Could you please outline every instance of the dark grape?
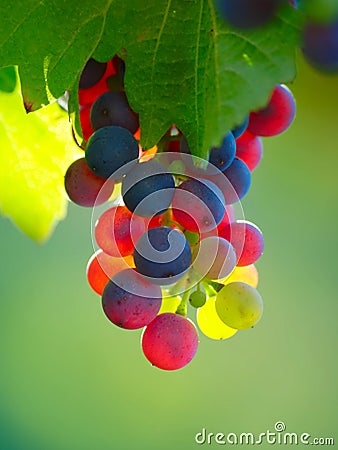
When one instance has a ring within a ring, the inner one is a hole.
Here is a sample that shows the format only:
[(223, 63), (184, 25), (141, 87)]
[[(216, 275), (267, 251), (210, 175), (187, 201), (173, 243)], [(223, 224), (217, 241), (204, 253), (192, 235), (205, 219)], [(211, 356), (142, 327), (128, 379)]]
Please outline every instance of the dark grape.
[(135, 133), (139, 126), (139, 120), (137, 112), (136, 114), (130, 107), (125, 92), (121, 91), (110, 91), (104, 93), (96, 100), (92, 106), (90, 114), (90, 118), (93, 129), (96, 130), (108, 126), (119, 126), (128, 129), (131, 133)]
[(140, 237), (146, 230), (146, 223), (144, 219), (133, 214), (124, 206), (117, 206), (107, 210), (101, 215), (96, 223), (94, 233), (97, 244), (107, 254), (117, 257), (131, 255), (134, 251), (135, 244)]
[(146, 162), (137, 164), (126, 176), (122, 181), (122, 194), (124, 202), (129, 210), (140, 216), (146, 217), (150, 217), (161, 214), (169, 207), (174, 193), (175, 183), (172, 174), (161, 164), (156, 161), (151, 160)]
[(177, 222), (185, 228), (190, 231), (203, 233), (209, 231), (219, 224), (223, 217), (225, 212), (225, 204), (223, 195), (219, 188), (213, 183), (208, 180), (196, 179), (189, 179), (181, 184), (175, 191), (172, 204), (173, 214)]
[(103, 309), (108, 319), (117, 326), (127, 329), (137, 329), (145, 326), (151, 322), (157, 315), (161, 307), (162, 295), (160, 287), (152, 284), (147, 281), (139, 274), (135, 270), (130, 268), (119, 272), (110, 279), (104, 289), (102, 297), (102, 303)]
[(141, 236), (136, 245), (134, 255), (134, 260), (137, 271), (142, 274), (152, 279), (153, 283), (164, 284), (170, 284), (176, 281), (183, 276), (190, 266), (191, 262), (191, 252), (190, 247), (183, 233), (174, 229), (161, 226), (162, 227), (153, 228), (149, 230)]
[(232, 132), (236, 140), (244, 133), (248, 126), (249, 120), (249, 115), (247, 115), (244, 121), (233, 129), (232, 128)]
[(232, 223), (223, 229), (221, 237), (227, 240), (231, 243), (235, 250), (237, 258), (237, 266), (247, 266), (257, 261), (262, 254), (264, 249), (264, 239), (261, 230), (253, 223), (244, 220)]
[(90, 88), (95, 85), (100, 81), (104, 74), (106, 70), (107, 64), (103, 63), (97, 61), (92, 58), (90, 58), (86, 64), (81, 74), (79, 82), (79, 89), (86, 89)]
[(319, 23), (311, 22), (307, 23), (303, 31), (303, 53), (310, 64), (321, 71), (334, 72), (338, 72), (338, 19), (334, 23)]
[(295, 116), (296, 106), (293, 95), (289, 89), (284, 85), (276, 85), (266, 107), (256, 112), (251, 112), (249, 120), (248, 131), (255, 135), (262, 136), (273, 136), (284, 132), (291, 124)]
[(263, 146), (261, 138), (250, 133), (251, 132), (246, 131), (243, 135), (239, 137), (236, 141), (237, 146), (236, 151), (236, 157), (243, 161), (248, 167), (251, 172), (257, 167), (261, 160), (263, 155)]
[(228, 169), (223, 172), (230, 184), (228, 189), (222, 192), (224, 196), (226, 202), (232, 204), (243, 198), (247, 193), (250, 187), (251, 181), (251, 173), (246, 164), (237, 158), (235, 158), (233, 162)]
[(65, 189), (70, 199), (75, 203), (81, 206), (90, 207), (101, 204), (107, 201), (113, 192), (114, 186), (114, 181), (102, 178), (94, 174), (89, 168), (84, 157), (72, 162), (65, 175)]
[(283, 0), (218, 0), (220, 12), (227, 22), (234, 27), (242, 29), (249, 29), (258, 27), (264, 25), (275, 17), (279, 7)]
[[(103, 178), (108, 178), (114, 174), (114, 179), (119, 179), (125, 172), (120, 170), (126, 164), (138, 158), (139, 152), (138, 142), (130, 132), (124, 128), (116, 126), (107, 126), (96, 131), (90, 138), (86, 146), (85, 155), (87, 163), (92, 172)], [(131, 169), (129, 164), (129, 169)]]
[(169, 312), (158, 315), (145, 329), (141, 339), (142, 349), (146, 358), (149, 360), (152, 365), (164, 370), (176, 370), (182, 368), (190, 362), (196, 354), (198, 346), (198, 335), (195, 325), (188, 319), (182, 316)]
[(236, 152), (236, 142), (234, 136), (232, 132), (228, 132), (224, 137), (220, 146), (211, 148), (209, 156), (209, 162), (215, 166), (221, 171), (224, 171), (231, 164), (234, 159)]

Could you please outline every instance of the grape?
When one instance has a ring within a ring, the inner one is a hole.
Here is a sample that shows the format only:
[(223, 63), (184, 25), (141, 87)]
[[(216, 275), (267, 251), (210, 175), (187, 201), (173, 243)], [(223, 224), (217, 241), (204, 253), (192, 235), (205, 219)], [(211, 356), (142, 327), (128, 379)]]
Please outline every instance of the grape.
[(94, 132), (90, 122), (90, 113), (91, 105), (80, 105), (80, 111), (79, 109), (80, 117), (80, 121), (83, 137), (86, 142)]
[(224, 279), (220, 280), (220, 282), (224, 284), (228, 284), (237, 281), (243, 282), (250, 285), (255, 288), (257, 288), (258, 284), (258, 272), (256, 268), (252, 263), (251, 265), (240, 267), (242, 266), (236, 266), (234, 270), (229, 276)]
[(90, 207), (104, 203), (109, 199), (114, 189), (114, 181), (101, 178), (94, 174), (89, 168), (86, 162), (85, 158), (80, 158), (72, 163), (67, 170), (65, 177), (65, 189), (70, 199), (75, 203), (81, 206)]
[(221, 221), (218, 225), (218, 226), (209, 231), (210, 232), (203, 233), (200, 235), (200, 239), (203, 239), (207, 237), (214, 236), (222, 236), (223, 229), (235, 220), (235, 216), (234, 212), (233, 207), (232, 205), (226, 205), (225, 212), (225, 213)]
[(108, 282), (116, 273), (121, 271), (127, 268), (134, 267), (134, 264), (132, 256), (128, 256), (124, 258), (116, 258), (109, 255), (105, 253), (100, 249), (94, 253), (88, 262), (86, 272), (87, 279), (90, 286), (97, 294), (102, 295), (104, 288)]
[(211, 148), (209, 156), (209, 162), (215, 166), (221, 171), (225, 170), (231, 164), (234, 159), (236, 152), (236, 142), (234, 136), (230, 131), (224, 137), (220, 146), (221, 147), (215, 147)]
[(123, 206), (118, 206), (106, 210), (99, 218), (95, 226), (94, 235), (98, 246), (106, 253), (112, 256), (118, 257), (130, 255), (134, 252), (134, 245), (140, 237), (146, 230), (146, 222), (141, 218), (137, 216), (133, 216), (127, 208)]
[(97, 84), (103, 76), (106, 70), (107, 64), (103, 63), (97, 61), (92, 58), (90, 58), (86, 64), (81, 74), (79, 82), (79, 89), (87, 89)]
[(133, 111), (130, 107), (125, 93), (121, 91), (110, 91), (104, 93), (96, 100), (92, 106), (90, 114), (90, 118), (93, 129), (96, 130), (108, 126), (119, 126), (128, 129), (131, 133), (135, 133), (139, 126), (138, 114)]
[(254, 135), (247, 131), (241, 136), (236, 140), (237, 146), (236, 153), (236, 157), (243, 161), (246, 164), (250, 171), (252, 171), (257, 167), (260, 162), (263, 155), (263, 146), (262, 141), (259, 137)]
[(244, 162), (237, 158), (235, 158), (230, 167), (226, 169), (223, 173), (229, 183), (222, 192), (224, 196), (226, 203), (232, 204), (238, 201), (244, 197), (247, 193), (250, 187), (251, 181), (251, 175), (250, 171)]
[(123, 128), (115, 126), (107, 126), (96, 131), (90, 138), (86, 146), (85, 155), (87, 163), (92, 172), (103, 178), (108, 178), (112, 176), (115, 180), (124, 175), (126, 170), (131, 170), (132, 166), (129, 164), (127, 169), (123, 166), (132, 161), (137, 160), (139, 152), (138, 142), (130, 132)]
[(319, 70), (329, 72), (338, 72), (338, 19), (332, 23), (320, 23), (310, 22), (306, 24), (303, 33), (303, 52), (309, 63)]
[(248, 221), (240, 220), (225, 227), (222, 233), (222, 237), (231, 242), (235, 250), (237, 257), (237, 266), (246, 266), (252, 264), (257, 261), (262, 254), (264, 249), (264, 239), (261, 230), (254, 224)]
[(263, 308), (262, 298), (256, 289), (246, 283), (240, 282), (233, 282), (226, 285), (217, 293), (216, 302), (216, 311), (221, 320), (230, 327), (241, 330), (250, 328), (257, 324), (262, 316)]
[(233, 130), (232, 128), (232, 133), (236, 140), (244, 133), (247, 128), (249, 121), (249, 115), (247, 115), (242, 123), (234, 128)]
[(242, 29), (249, 29), (261, 26), (273, 19), (277, 12), (278, 8), (282, 2), (282, 0), (219, 0), (219, 11), (227, 22), (234, 27)]
[(165, 285), (174, 283), (185, 274), (191, 263), (191, 251), (188, 243), (183, 233), (171, 228), (163, 227), (153, 228), (144, 233), (137, 242), (134, 253), (134, 258), (136, 269), (139, 273), (151, 278), (152, 282)]
[(248, 127), (248, 131), (255, 135), (264, 136), (273, 136), (284, 132), (291, 124), (295, 116), (296, 106), (294, 98), (290, 90), (284, 85), (276, 85), (266, 107), (256, 112), (251, 112)]
[(198, 290), (196, 290), (190, 295), (189, 300), (190, 303), (193, 307), (198, 308), (202, 307), (206, 302), (206, 296), (205, 292)]
[(224, 323), (219, 317), (216, 311), (215, 302), (215, 297), (207, 298), (205, 305), (198, 309), (197, 314), (197, 322), (199, 327), (203, 334), (212, 339), (216, 340), (220, 340), (227, 339), (231, 337), (236, 334), (238, 330), (231, 328)]
[(141, 340), (142, 349), (146, 358), (149, 360), (152, 365), (164, 370), (176, 370), (182, 368), (192, 360), (196, 353), (198, 346), (198, 334), (195, 325), (188, 319), (179, 315), (171, 313), (165, 313), (157, 316), (144, 330)]
[(236, 263), (236, 254), (231, 244), (226, 240), (217, 236), (212, 236), (201, 240), (198, 246), (195, 248), (193, 266), (194, 270), (203, 277), (213, 280), (218, 280), (227, 277), (234, 270)]
[(164, 166), (156, 161), (151, 160), (143, 163), (140, 163), (128, 173), (122, 182), (122, 194), (124, 202), (128, 209), (138, 215), (145, 217), (150, 217), (161, 214), (169, 207), (174, 193), (175, 183), (173, 176), (167, 170)]
[(151, 322), (156, 316), (160, 309), (162, 296), (161, 289), (147, 281), (132, 268), (119, 272), (111, 278), (105, 287), (102, 296), (102, 307), (108, 319), (117, 326), (127, 329), (137, 329), (143, 327)]
[(213, 183), (208, 180), (196, 179), (189, 179), (181, 184), (175, 191), (172, 203), (173, 214), (177, 222), (185, 228), (190, 231), (203, 233), (211, 230), (220, 223), (225, 213), (225, 204), (223, 195), (219, 188)]

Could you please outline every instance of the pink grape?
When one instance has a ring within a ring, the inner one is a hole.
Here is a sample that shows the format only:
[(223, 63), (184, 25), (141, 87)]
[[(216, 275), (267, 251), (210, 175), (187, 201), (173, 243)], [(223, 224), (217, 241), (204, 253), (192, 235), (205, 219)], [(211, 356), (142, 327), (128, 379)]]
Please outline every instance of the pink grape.
[(296, 104), (293, 95), (289, 89), (289, 88), (284, 85), (276, 85), (273, 91), (269, 101), (266, 107), (256, 112), (251, 112), (249, 120), (248, 131), (259, 136), (272, 136), (277, 135), (285, 131), (292, 123), (295, 116)]
[(125, 206), (118, 206), (106, 210), (99, 218), (96, 224), (94, 233), (97, 244), (107, 254), (117, 257), (131, 255), (134, 250), (134, 246), (139, 238), (146, 230), (146, 221), (142, 218), (132, 214)]
[(151, 322), (156, 316), (160, 310), (162, 299), (162, 295), (161, 288), (152, 284), (147, 281), (133, 269), (129, 268), (114, 275), (109, 281), (105, 287), (102, 296), (102, 305), (104, 312), (109, 320), (116, 325), (122, 328), (129, 329), (137, 329), (145, 326)]
[(261, 138), (250, 133), (247, 131), (236, 140), (237, 147), (236, 152), (236, 157), (243, 161), (248, 167), (251, 172), (259, 165), (263, 155), (263, 146)]
[(264, 239), (261, 230), (254, 224), (245, 220), (235, 222), (225, 227), (222, 233), (222, 237), (229, 241), (234, 248), (237, 256), (237, 266), (246, 266), (252, 264), (257, 261), (262, 254), (264, 249)]
[(188, 319), (182, 316), (172, 313), (164, 313), (157, 316), (144, 330), (141, 340), (142, 347), (145, 357), (149, 360), (152, 365), (164, 370), (176, 370), (182, 368), (192, 360), (196, 353), (198, 346), (198, 334), (195, 325)]
[(107, 202), (113, 191), (114, 187), (114, 180), (107, 180), (97, 176), (90, 170), (86, 162), (85, 158), (80, 158), (72, 163), (67, 170), (65, 177), (65, 189), (70, 199), (75, 203), (81, 206), (90, 207)]
[(104, 289), (110, 278), (111, 278), (117, 273), (127, 268), (134, 267), (133, 256), (127, 256), (124, 258), (119, 258), (113, 257), (105, 253), (100, 249), (93, 254), (88, 262), (86, 272), (87, 279), (90, 286), (97, 294), (102, 295)]

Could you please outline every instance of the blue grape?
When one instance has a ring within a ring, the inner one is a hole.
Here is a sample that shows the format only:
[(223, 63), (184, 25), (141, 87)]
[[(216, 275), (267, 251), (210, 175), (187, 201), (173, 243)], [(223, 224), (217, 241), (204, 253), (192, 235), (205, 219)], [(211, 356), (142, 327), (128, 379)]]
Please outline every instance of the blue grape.
[(247, 193), (250, 187), (251, 181), (251, 174), (249, 169), (246, 164), (239, 159), (235, 158), (231, 165), (226, 169), (223, 173), (231, 184), (234, 189), (226, 189), (222, 191), (224, 197), (227, 204), (231, 204), (236, 202), (244, 197)]
[(149, 230), (142, 235), (135, 246), (134, 259), (136, 270), (141, 274), (150, 278), (153, 283), (165, 285), (174, 283), (185, 274), (191, 264), (191, 260), (192, 256), (189, 244), (183, 233), (174, 229), (161, 226)]
[(221, 221), (225, 213), (225, 205), (224, 198), (221, 191), (215, 184), (208, 180), (200, 179), (189, 179), (181, 184), (175, 191), (172, 204), (173, 214), (177, 222), (189, 231), (202, 233), (207, 232), (216, 227)]
[(93, 130), (97, 130), (106, 126), (119, 126), (128, 129), (131, 133), (135, 133), (139, 127), (139, 121), (138, 114), (133, 111), (130, 107), (125, 93), (122, 91), (109, 91), (104, 93), (99, 97), (97, 99), (92, 106), (90, 113), (90, 119)]
[(242, 29), (252, 29), (261, 26), (265, 24), (275, 17), (276, 14), (281, 3), (285, 2), (285, 0), (219, 0), (219, 10), (224, 18), (231, 26)]
[(150, 217), (161, 214), (169, 207), (174, 193), (175, 183), (173, 176), (163, 165), (155, 161), (151, 160), (146, 162), (140, 163), (131, 171), (126, 176), (122, 181), (122, 194), (124, 202), (128, 209), (138, 215), (144, 217)]
[(220, 146), (218, 147), (213, 147), (210, 152), (209, 157), (209, 162), (215, 166), (221, 171), (224, 171), (231, 164), (235, 157), (236, 151), (236, 143), (235, 138), (232, 132), (228, 132), (224, 137)]
[(232, 134), (234, 135), (235, 139), (239, 138), (245, 131), (247, 129), (249, 121), (249, 114), (248, 114), (243, 122), (239, 125), (232, 129)]
[(98, 83), (103, 76), (106, 70), (107, 64), (103, 63), (97, 61), (92, 58), (90, 58), (86, 64), (81, 74), (79, 82), (79, 89), (88, 89), (92, 87)]
[(332, 72), (338, 72), (338, 19), (334, 23), (315, 23), (311, 22), (306, 25), (303, 32), (303, 53), (310, 64), (321, 71)]
[[(138, 158), (139, 152), (138, 142), (130, 132), (124, 128), (115, 126), (108, 126), (95, 131), (88, 141), (85, 152), (86, 163), (93, 173), (103, 178), (108, 178), (114, 174), (114, 179), (119, 179), (124, 173), (123, 169), (124, 165)], [(131, 168), (129, 164), (129, 169)]]
[(117, 273), (109, 280), (104, 289), (102, 296), (102, 307), (108, 319), (117, 326), (127, 329), (137, 329), (145, 326), (151, 322), (156, 316), (160, 309), (162, 301), (162, 295), (160, 287), (150, 283), (134, 270), (130, 268)]

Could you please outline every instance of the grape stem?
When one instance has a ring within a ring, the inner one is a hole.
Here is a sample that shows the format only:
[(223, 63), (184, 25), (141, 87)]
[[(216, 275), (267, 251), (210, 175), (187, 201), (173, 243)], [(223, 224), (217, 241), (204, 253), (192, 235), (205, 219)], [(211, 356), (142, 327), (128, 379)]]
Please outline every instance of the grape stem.
[(182, 299), (176, 310), (176, 314), (178, 314), (185, 317), (187, 316), (187, 305), (191, 290), (186, 290), (188, 291), (185, 291), (182, 297)]

